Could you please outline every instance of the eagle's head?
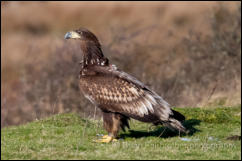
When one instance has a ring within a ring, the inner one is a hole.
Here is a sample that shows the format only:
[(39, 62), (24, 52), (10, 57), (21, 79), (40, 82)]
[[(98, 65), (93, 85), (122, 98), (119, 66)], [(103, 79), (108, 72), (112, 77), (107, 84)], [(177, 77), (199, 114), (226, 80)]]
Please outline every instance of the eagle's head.
[(88, 30), (84, 28), (79, 28), (79, 29), (71, 31), (66, 33), (64, 37), (66, 39), (76, 39), (86, 41), (95, 43), (99, 43), (97, 38), (93, 33)]
[(88, 30), (84, 28), (79, 28), (79, 29), (71, 31), (66, 33), (64, 37), (66, 39), (71, 39), (80, 40), (81, 49), (83, 53), (84, 59), (83, 57), (84, 66), (93, 65), (108, 65), (108, 59), (104, 57), (103, 53), (102, 52), (101, 45), (98, 40), (96, 36), (91, 32)]

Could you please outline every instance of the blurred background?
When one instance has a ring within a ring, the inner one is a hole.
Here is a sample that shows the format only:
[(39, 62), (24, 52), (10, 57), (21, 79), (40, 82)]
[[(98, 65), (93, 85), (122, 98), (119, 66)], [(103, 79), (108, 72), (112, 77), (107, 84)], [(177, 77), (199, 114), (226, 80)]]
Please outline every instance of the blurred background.
[(85, 117), (94, 117), (94, 106), (80, 94), (78, 76), (80, 68), (79, 63), (82, 57), (78, 44), (74, 41), (67, 41), (63, 39), (66, 32), (81, 27), (85, 27), (95, 33), (102, 45), (104, 53), (109, 59), (111, 63), (115, 64), (121, 69), (133, 75), (153, 89), (174, 107), (216, 107), (241, 105), (241, 2), (5, 2), (1, 2), (1, 127), (11, 125), (17, 125), (59, 113), (76, 112)]

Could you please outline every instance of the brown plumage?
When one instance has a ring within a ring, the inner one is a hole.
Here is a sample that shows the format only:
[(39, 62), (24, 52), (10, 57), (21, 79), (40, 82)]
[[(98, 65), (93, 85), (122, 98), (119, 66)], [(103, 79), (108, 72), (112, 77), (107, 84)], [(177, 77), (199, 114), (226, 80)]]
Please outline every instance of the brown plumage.
[(178, 112), (171, 109), (169, 104), (161, 97), (135, 78), (128, 74), (120, 70), (114, 65), (110, 64), (107, 58), (103, 55), (100, 43), (99, 42), (95, 35), (86, 29), (82, 28), (69, 32), (65, 35), (65, 39), (75, 39), (80, 41), (81, 48), (83, 55), (83, 59), (82, 68), (80, 72), (80, 88), (85, 97), (89, 99), (92, 103), (101, 109), (103, 113), (104, 128), (108, 131), (110, 137), (116, 137), (120, 128), (125, 129), (125, 127), (129, 127), (128, 120), (131, 118), (141, 121), (156, 124), (162, 124), (170, 128), (185, 132), (186, 130), (181, 122), (185, 120), (184, 116)]

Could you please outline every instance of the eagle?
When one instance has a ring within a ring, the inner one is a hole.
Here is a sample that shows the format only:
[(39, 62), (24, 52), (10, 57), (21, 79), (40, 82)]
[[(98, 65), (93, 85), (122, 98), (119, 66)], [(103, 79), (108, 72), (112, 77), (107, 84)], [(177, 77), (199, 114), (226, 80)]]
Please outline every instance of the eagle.
[(160, 96), (156, 92), (152, 90), (143, 83), (134, 77), (119, 69), (115, 65), (110, 63), (108, 58), (104, 56), (100, 43), (96, 36), (90, 31), (85, 28), (79, 28), (79, 29), (67, 32), (64, 37), (66, 39), (73, 39), (78, 41), (83, 58), (81, 65), (80, 76), (80, 90), (87, 99), (97, 107), (101, 109), (103, 120), (103, 127), (108, 133), (108, 135), (104, 135), (101, 139), (96, 140), (96, 142), (107, 143), (118, 140), (116, 139), (120, 129), (125, 130), (126, 127), (129, 128), (129, 122), (130, 118), (143, 122), (150, 123), (157, 125), (161, 124), (173, 130), (186, 133), (186, 129), (182, 124), (186, 117), (180, 113), (171, 109), (171, 106)]

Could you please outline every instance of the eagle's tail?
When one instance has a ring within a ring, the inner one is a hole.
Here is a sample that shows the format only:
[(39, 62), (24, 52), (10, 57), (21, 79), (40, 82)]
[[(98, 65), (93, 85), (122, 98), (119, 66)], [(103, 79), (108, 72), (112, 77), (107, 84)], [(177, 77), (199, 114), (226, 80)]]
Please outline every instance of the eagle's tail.
[(163, 124), (172, 130), (174, 130), (174, 129), (179, 131), (180, 132), (187, 133), (187, 129), (182, 125), (182, 123), (185, 119), (185, 116), (180, 113), (176, 111), (172, 110), (173, 114), (171, 115), (170, 116), (168, 120), (168, 121), (163, 122)]
[(187, 131), (185, 127), (183, 126), (181, 122), (173, 118), (170, 118), (169, 121), (168, 121), (164, 123), (163, 124), (172, 130), (174, 130), (174, 129), (179, 131), (180, 132), (187, 133)]

